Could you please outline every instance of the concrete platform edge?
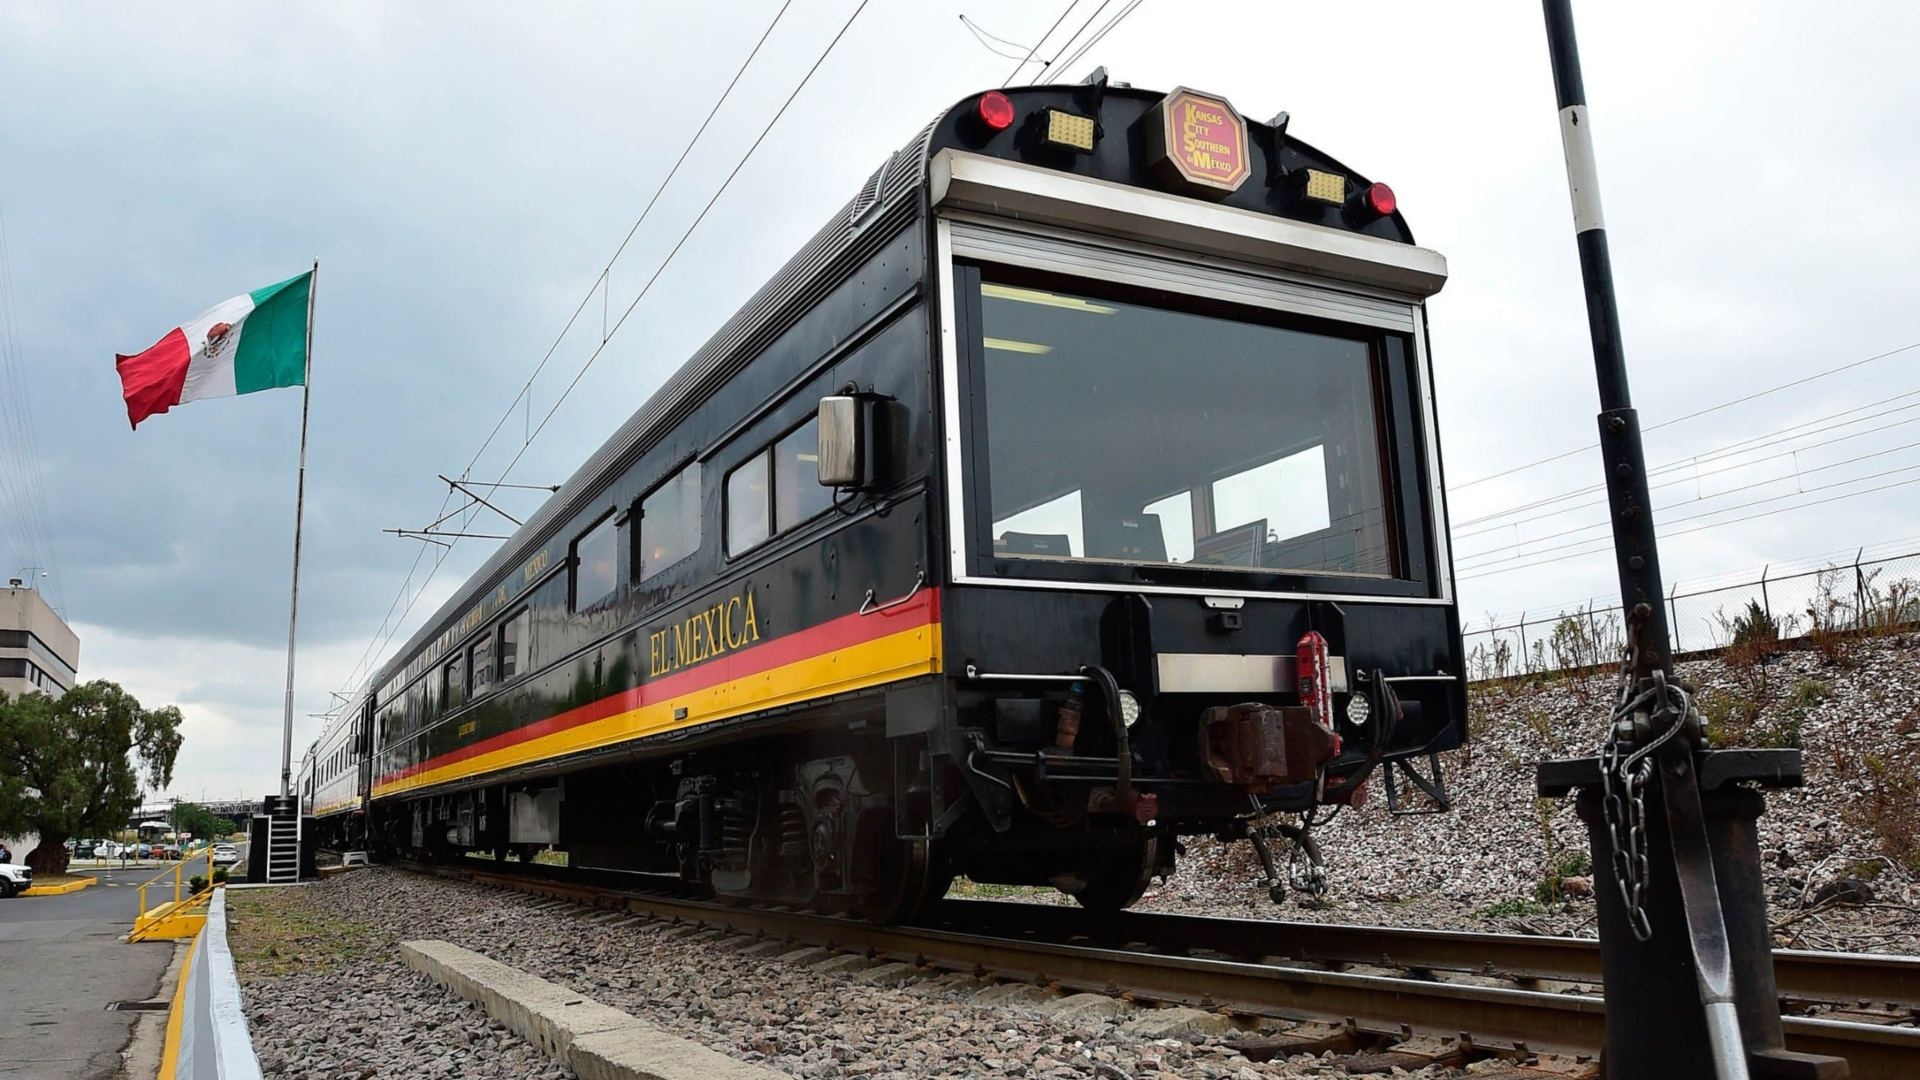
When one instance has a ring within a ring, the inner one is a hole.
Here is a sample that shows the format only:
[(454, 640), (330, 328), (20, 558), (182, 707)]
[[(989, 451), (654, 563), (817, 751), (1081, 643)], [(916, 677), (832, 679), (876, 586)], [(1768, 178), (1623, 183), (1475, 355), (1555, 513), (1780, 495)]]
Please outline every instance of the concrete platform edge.
[(451, 943), (434, 940), (404, 941), (399, 946), (403, 963), (482, 1009), (552, 1057), (568, 1066), (583, 1080), (790, 1080), (786, 1074), (733, 1059), (691, 1040), (678, 1037), (629, 1014)]

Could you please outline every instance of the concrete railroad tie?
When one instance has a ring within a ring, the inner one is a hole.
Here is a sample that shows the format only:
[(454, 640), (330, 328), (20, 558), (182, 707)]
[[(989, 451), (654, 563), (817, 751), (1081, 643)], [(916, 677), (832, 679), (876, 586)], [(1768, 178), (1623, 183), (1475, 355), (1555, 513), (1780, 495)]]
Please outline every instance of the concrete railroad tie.
[(689, 1040), (674, 1036), (634, 1016), (442, 940), (403, 941), (399, 948), (404, 962), (461, 997), (481, 1006), (489, 1015), (573, 1070), (583, 1080), (791, 1080), (787, 1075), (736, 1060)]

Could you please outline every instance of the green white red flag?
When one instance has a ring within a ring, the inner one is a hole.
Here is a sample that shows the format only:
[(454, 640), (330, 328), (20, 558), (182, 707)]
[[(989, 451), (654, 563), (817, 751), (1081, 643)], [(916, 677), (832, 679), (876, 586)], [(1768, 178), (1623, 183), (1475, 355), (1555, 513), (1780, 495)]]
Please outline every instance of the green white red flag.
[(312, 270), (284, 281), (225, 300), (169, 332), (156, 345), (135, 355), (118, 355), (116, 363), (130, 420), (135, 429), (143, 419), (188, 401), (245, 394), (274, 388), (305, 385)]

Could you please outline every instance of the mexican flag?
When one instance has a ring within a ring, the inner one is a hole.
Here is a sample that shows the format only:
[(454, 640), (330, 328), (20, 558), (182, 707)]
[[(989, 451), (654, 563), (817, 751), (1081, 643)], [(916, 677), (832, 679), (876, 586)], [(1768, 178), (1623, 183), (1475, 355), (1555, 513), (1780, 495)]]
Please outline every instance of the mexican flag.
[(151, 348), (133, 355), (118, 355), (116, 362), (131, 423), (136, 428), (143, 419), (188, 401), (229, 396), (305, 384), (312, 270), (284, 281), (227, 299), (169, 332)]

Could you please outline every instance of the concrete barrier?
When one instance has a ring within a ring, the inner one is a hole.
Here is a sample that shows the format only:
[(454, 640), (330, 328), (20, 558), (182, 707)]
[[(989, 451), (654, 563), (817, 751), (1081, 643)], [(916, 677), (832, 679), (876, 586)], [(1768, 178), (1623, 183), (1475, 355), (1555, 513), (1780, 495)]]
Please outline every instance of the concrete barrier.
[(224, 889), (216, 889), (210, 902), (205, 926), (190, 948), (189, 959), (174, 998), (158, 1080), (260, 1080), (261, 1073), (246, 1022), (233, 959), (228, 946)]
[(97, 878), (85, 877), (74, 881), (48, 885), (34, 885), (18, 894), (23, 897), (31, 897), (69, 894), (97, 884)]
[(399, 946), (404, 963), (474, 1004), (586, 1080), (789, 1080), (786, 1074), (731, 1058), (698, 1043), (675, 1036), (629, 1014), (445, 941), (406, 941)]

